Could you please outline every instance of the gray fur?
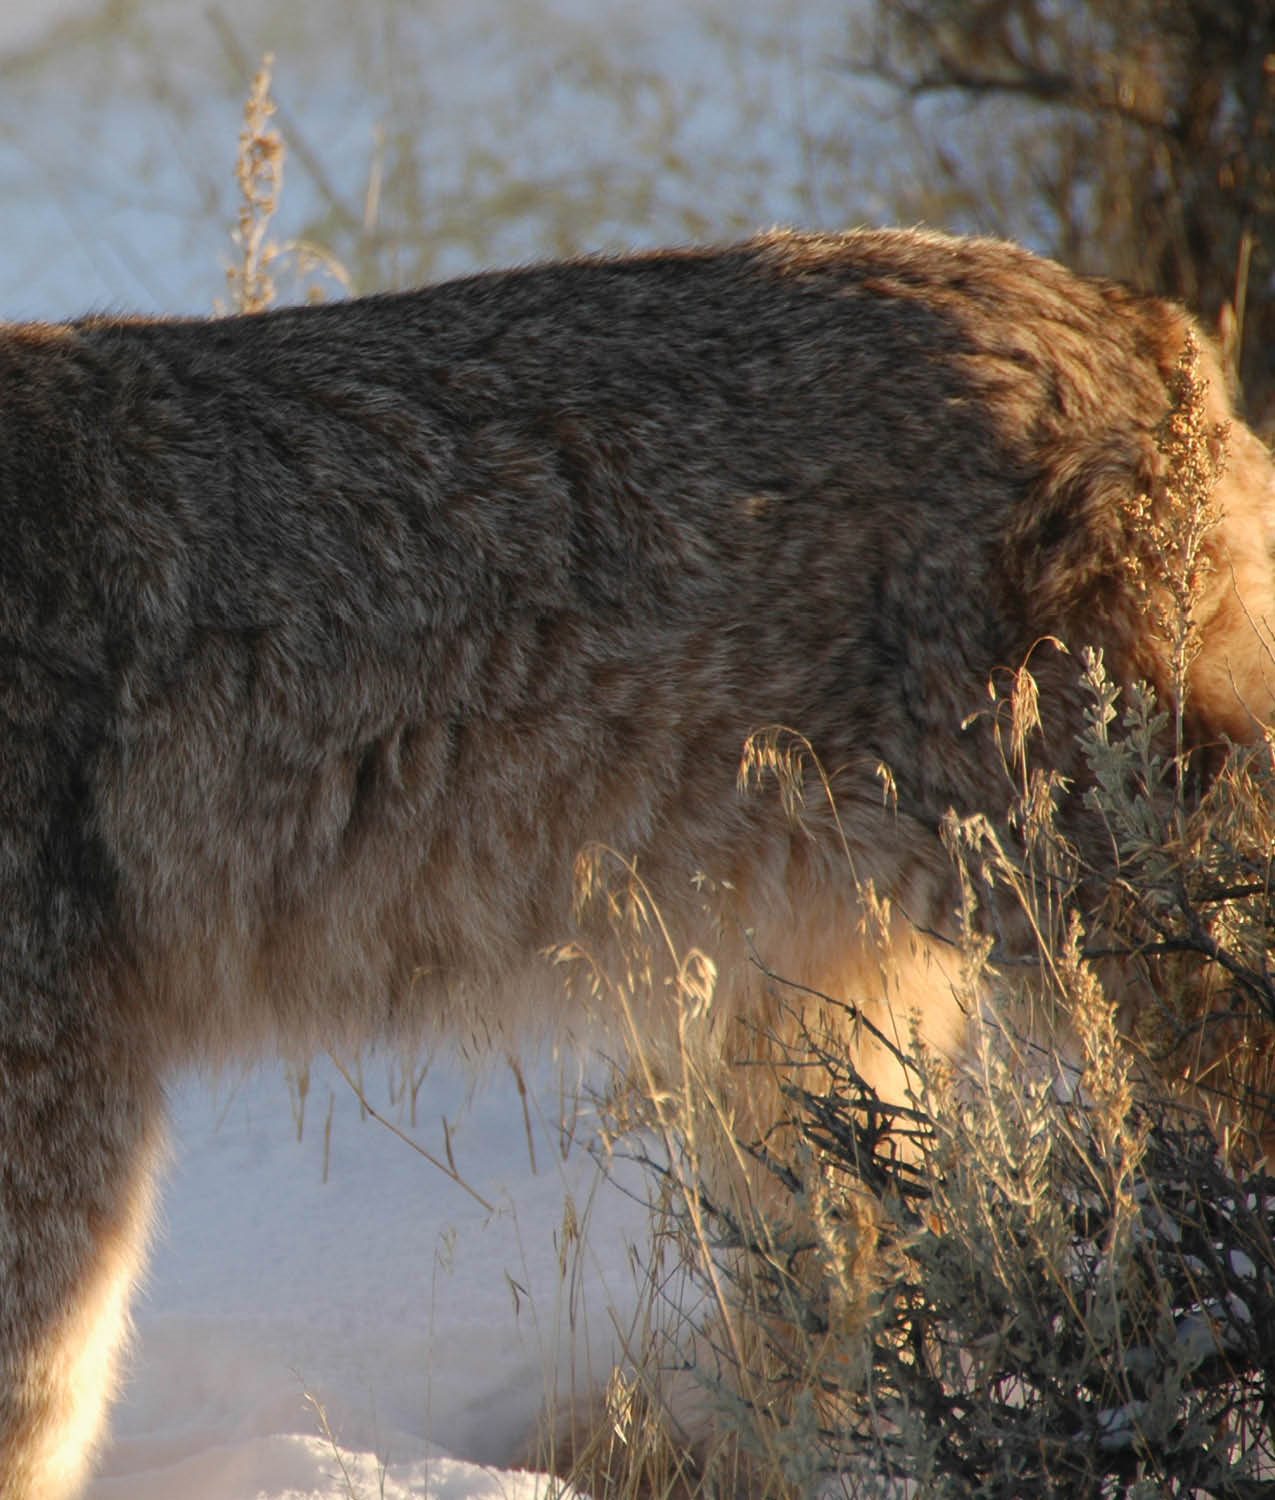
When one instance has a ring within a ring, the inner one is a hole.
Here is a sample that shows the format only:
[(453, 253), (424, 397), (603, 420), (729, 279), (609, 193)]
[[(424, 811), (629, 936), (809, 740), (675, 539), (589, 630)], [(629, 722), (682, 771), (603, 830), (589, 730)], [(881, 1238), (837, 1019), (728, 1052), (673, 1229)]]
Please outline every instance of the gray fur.
[[(697, 944), (719, 966), (718, 1016), (761, 1015), (767, 1002), (746, 941), (783, 975), (839, 993), (862, 992), (868, 970), (846, 856), (827, 818), (796, 830), (775, 796), (739, 794), (735, 779), (745, 738), (770, 724), (800, 730), (831, 775), (854, 866), (918, 925), (949, 929), (954, 889), (936, 831), (947, 808), (996, 810), (1006, 799), (985, 719), (962, 729), (997, 668), (1017, 667), (1045, 634), (1102, 645), (1118, 677), (1167, 676), (1127, 577), (1128, 495), (1156, 489), (1161, 463), (1152, 437), (1190, 320), (1176, 308), (1068, 272), (1007, 245), (910, 232), (862, 232), (828, 239), (775, 234), (736, 247), (544, 266), (338, 305), (211, 322), (104, 319), (0, 329), (0, 1266), (0, 1500), (60, 1500), (77, 1492), (107, 1396), (127, 1290), (142, 1253), (167, 1070), (195, 1062), (436, 1028), (488, 1037), (581, 1023), (589, 986), (543, 954), (569, 941), (614, 960), (606, 925), (573, 903), (576, 855), (597, 844), (634, 863), (681, 945)], [(1237, 423), (1223, 493), (1192, 725), (1200, 741), (1251, 737), (1269, 715), (1275, 489), (1266, 451)], [(909, 963), (898, 995), (941, 1046), (959, 1035), (941, 959), (899, 919)], [(1075, 773), (1076, 689), (1061, 660), (1046, 663), (1053, 763)], [(883, 809), (875, 767), (886, 761), (898, 780), (898, 814)]]

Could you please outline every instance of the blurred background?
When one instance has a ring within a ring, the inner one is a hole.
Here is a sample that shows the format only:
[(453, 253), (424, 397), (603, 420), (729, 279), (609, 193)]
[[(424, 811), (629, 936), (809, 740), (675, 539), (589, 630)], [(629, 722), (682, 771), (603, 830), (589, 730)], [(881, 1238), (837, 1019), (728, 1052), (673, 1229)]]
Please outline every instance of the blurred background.
[(778, 223), (834, 228), (862, 222), (908, 221), (1012, 236), (1079, 269), (1102, 271), (1184, 299), (1221, 333), (1253, 421), (1269, 429), (1275, 421), (1275, 322), (1271, 256), (1275, 238), (1275, 5), (1267, 0), (566, 0), (5, 0), (0, 10), (0, 309), (8, 318), (64, 316), (90, 307), (199, 312), (221, 297), (236, 199), (232, 167), (243, 96), (264, 53), (276, 55), (274, 91), (288, 154), (279, 236), (320, 244), (345, 266), (353, 290), (370, 290), (538, 256), (735, 236)]

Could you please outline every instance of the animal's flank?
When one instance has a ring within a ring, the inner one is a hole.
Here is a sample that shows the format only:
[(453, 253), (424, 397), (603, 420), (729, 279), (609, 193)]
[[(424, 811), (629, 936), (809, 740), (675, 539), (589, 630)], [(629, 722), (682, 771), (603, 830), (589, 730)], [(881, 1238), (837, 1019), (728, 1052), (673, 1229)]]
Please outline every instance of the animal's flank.
[[(1217, 364), (1184, 312), (998, 244), (906, 231), (826, 237), (772, 234), (738, 246), (549, 265), (340, 304), (213, 321), (103, 320), (0, 330), (0, 1319), (0, 1500), (73, 1495), (108, 1384), (109, 1351), (144, 1234), (164, 1070), (199, 1059), (438, 1027), (504, 1037), (581, 1018), (589, 985), (544, 955), (573, 942), (607, 965), (613, 937), (596, 905), (574, 901), (577, 856), (598, 847), (638, 870), (678, 949), (700, 948), (719, 972), (714, 1045), (728, 1053), (731, 1017), (765, 1017), (772, 1000), (748, 950), (811, 990), (915, 1006), (934, 1046), (957, 1048), (963, 1023), (943, 971), (956, 896), (939, 831), (947, 811), (1000, 813), (1006, 799), (985, 704), (988, 677), (1037, 653), (1051, 702), (1046, 754), (1063, 776), (1083, 781), (1075, 666), (1041, 641), (1100, 645), (1117, 679), (1173, 680), (1129, 577), (1139, 495), (1161, 495), (1167, 386), (1187, 338), (1198, 340), (1216, 418), (1231, 425), (1198, 616), (1192, 730), (1201, 744), (1254, 737), (1273, 711), (1275, 484), (1267, 452), (1229, 413)], [(836, 823), (814, 795), (798, 830), (777, 798), (740, 793), (735, 778), (748, 737), (776, 724), (803, 735), (837, 802)], [(899, 990), (887, 997), (861, 937), (856, 875), (893, 902)], [(877, 768), (891, 767), (898, 809), (883, 810)], [(651, 1003), (651, 1036), (673, 1024)]]

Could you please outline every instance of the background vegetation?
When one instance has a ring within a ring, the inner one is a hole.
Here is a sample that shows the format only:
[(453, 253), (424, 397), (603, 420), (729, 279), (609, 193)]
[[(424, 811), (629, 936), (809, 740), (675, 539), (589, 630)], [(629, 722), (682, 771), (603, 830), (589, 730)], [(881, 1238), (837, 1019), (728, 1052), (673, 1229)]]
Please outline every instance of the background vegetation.
[(878, 83), (914, 170), (900, 176), (898, 211), (1018, 237), (1079, 270), (1105, 273), (1184, 301), (1221, 335), (1253, 425), (1269, 428), (1275, 417), (1275, 9), (1266, 0), (894, 0), (876, 7), (854, 28), (853, 72)]

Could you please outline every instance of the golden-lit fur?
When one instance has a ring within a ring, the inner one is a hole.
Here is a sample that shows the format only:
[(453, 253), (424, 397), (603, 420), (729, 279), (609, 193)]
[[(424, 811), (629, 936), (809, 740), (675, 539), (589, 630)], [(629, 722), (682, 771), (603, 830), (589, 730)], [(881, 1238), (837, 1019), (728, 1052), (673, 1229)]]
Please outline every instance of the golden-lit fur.
[[(1003, 810), (1007, 795), (986, 715), (964, 726), (997, 669), (1019, 666), (1044, 636), (1101, 645), (1117, 678), (1170, 679), (1128, 578), (1132, 496), (1164, 489), (1154, 434), (1191, 321), (1176, 307), (1070, 273), (1011, 246), (914, 232), (863, 232), (825, 239), (775, 233), (739, 246), (546, 266), (338, 305), (211, 322), (105, 320), (0, 329), (0, 1419), (0, 1500), (58, 1500), (75, 1492), (104, 1404), (127, 1288), (142, 1253), (166, 1072), (190, 1062), (436, 1028), (482, 1040), (583, 1023), (590, 1009), (590, 964), (555, 965), (545, 954), (575, 944), (606, 974), (622, 972), (603, 902), (574, 902), (580, 852), (635, 870), (667, 923), (672, 951), (698, 947), (719, 970), (707, 1028), (723, 1056), (744, 1045), (731, 1017), (766, 1015), (767, 986), (750, 953), (791, 980), (864, 1001), (888, 1029), (913, 1007), (936, 1046), (957, 1047), (962, 1021), (943, 972), (956, 890), (937, 832), (946, 810)], [(1275, 495), (1267, 452), (1234, 424), (1193, 683), (1196, 738), (1249, 738), (1272, 711)], [(775, 796), (736, 789), (744, 741), (778, 724), (802, 734), (832, 784), (840, 829), (815, 793), (798, 828)], [(1080, 692), (1069, 659), (1041, 650), (1051, 764), (1079, 777)], [(856, 902), (855, 876), (893, 902), (897, 994), (884, 996)], [(647, 1031), (672, 1032), (657, 975)], [(893, 768), (898, 807), (883, 806), (878, 763)], [(1204, 355), (1219, 416), (1228, 415), (1219, 369)]]

